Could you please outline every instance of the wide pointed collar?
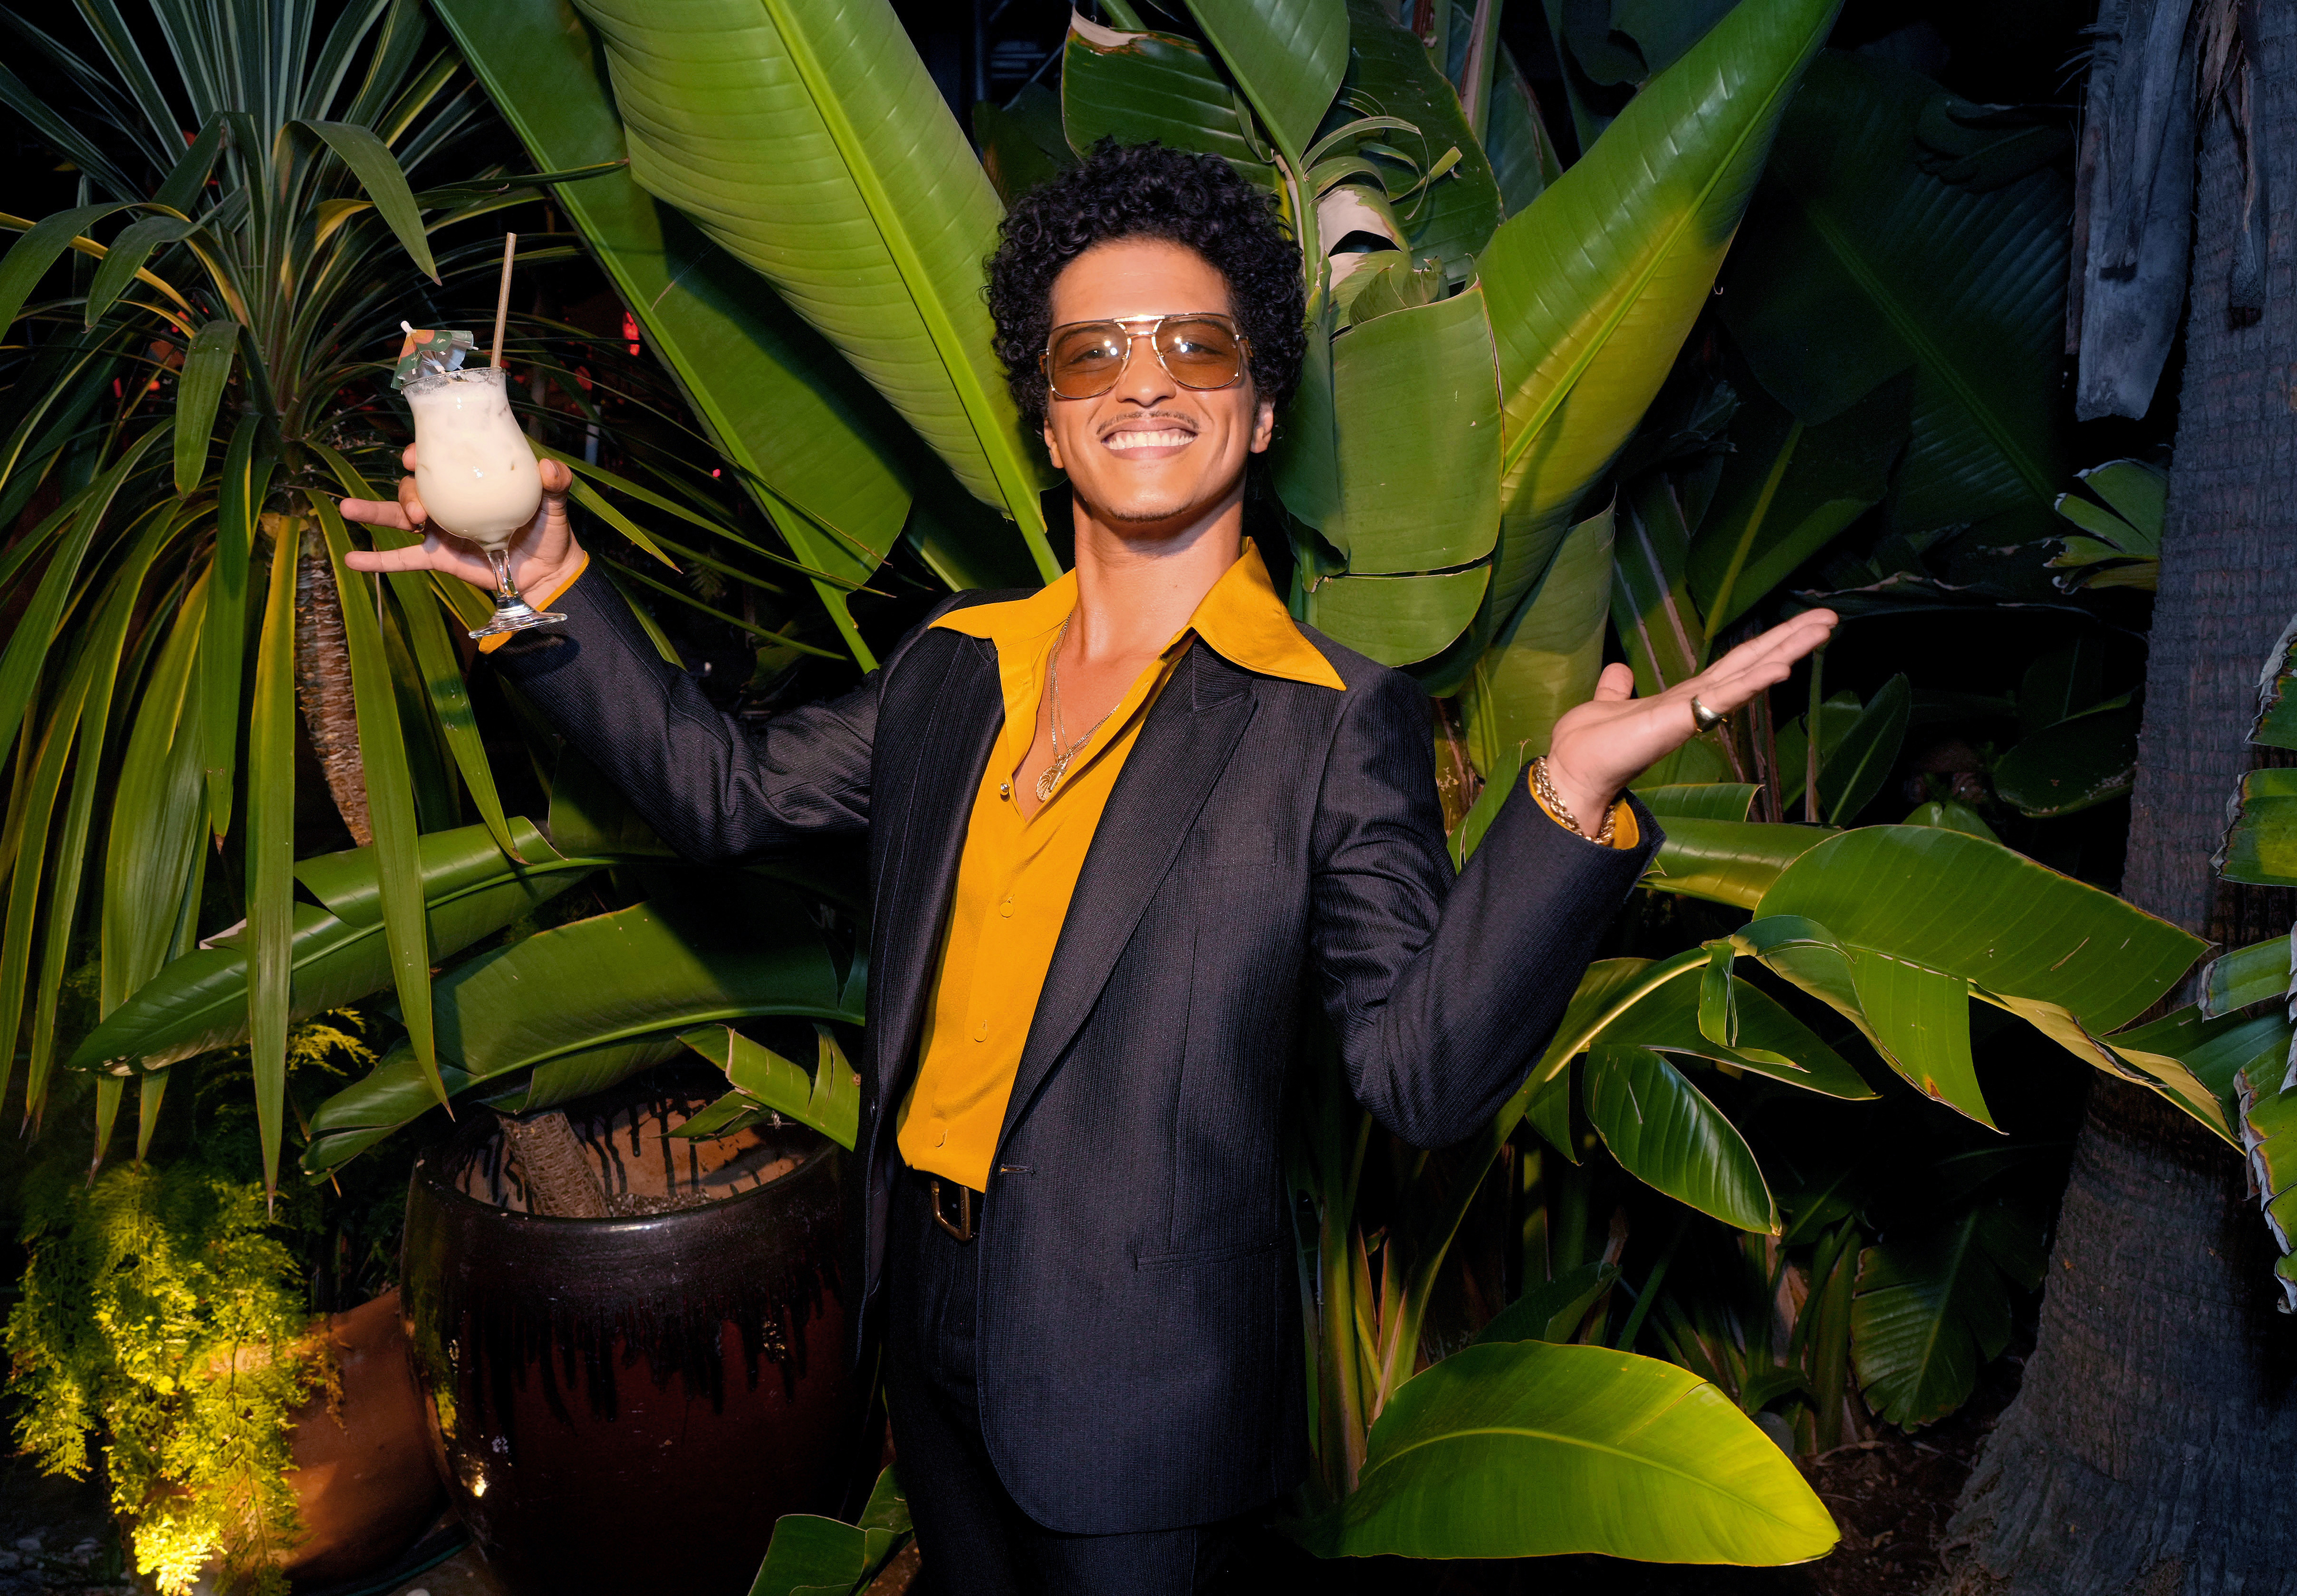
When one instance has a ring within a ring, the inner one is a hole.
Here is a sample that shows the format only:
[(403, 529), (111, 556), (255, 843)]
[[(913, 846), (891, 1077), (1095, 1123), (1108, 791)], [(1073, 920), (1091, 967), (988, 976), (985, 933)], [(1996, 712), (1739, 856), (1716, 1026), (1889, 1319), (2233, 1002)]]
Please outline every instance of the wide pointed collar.
[[(1292, 620), (1252, 541), (1246, 539), (1241, 555), (1214, 583), (1165, 651), (1168, 654), (1193, 634), (1232, 664), (1257, 673), (1345, 692), (1342, 679)], [(961, 608), (940, 617), (932, 625), (992, 641), (1004, 658), (1041, 641), (1073, 613), (1076, 599), (1076, 576), (1072, 571), (1038, 592), (1023, 599)]]

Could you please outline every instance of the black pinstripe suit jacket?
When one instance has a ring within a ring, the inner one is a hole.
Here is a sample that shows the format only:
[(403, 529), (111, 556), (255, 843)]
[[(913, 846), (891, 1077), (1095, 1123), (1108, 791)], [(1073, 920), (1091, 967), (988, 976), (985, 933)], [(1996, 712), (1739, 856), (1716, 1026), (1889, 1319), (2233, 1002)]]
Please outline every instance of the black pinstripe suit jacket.
[[(1305, 1455), (1299, 1288), (1280, 1149), (1285, 1090), (1304, 986), (1322, 1000), (1354, 1095), (1384, 1124), (1412, 1144), (1440, 1147), (1473, 1134), (1515, 1090), (1556, 1026), (1585, 964), (1659, 840), (1658, 825), (1638, 807), (1639, 848), (1601, 849), (1556, 827), (1519, 789), (1456, 882), (1445, 849), (1425, 696), (1412, 680), (1310, 632), (1346, 691), (1254, 675), (1201, 646), (1185, 654), (1122, 770), (1084, 864), (1022, 1057), (984, 1204), (977, 1370), (984, 1437), (1004, 1485), (1025, 1511), (1058, 1531), (1117, 1534), (1212, 1521), (1268, 1501), (1297, 1482)], [(993, 645), (947, 629), (918, 629), (852, 693), (746, 728), (712, 708), (691, 679), (662, 662), (613, 588), (592, 576), (557, 600), (569, 622), (496, 657), (671, 843), (695, 859), (729, 859), (800, 848), (815, 835), (866, 833), (874, 905), (858, 1164), (847, 1189), (856, 1347), (864, 1345), (878, 1295), (894, 1115), (908, 1082), (974, 793), (1003, 719)], [(1020, 596), (976, 592), (954, 605)]]

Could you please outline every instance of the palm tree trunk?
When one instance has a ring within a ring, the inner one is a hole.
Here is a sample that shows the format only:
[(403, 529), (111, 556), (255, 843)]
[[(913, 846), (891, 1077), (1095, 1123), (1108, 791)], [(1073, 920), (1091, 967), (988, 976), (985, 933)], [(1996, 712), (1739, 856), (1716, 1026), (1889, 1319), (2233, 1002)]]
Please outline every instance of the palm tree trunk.
[[(373, 840), (356, 720), (351, 676), (342, 612), (329, 558), (316, 530), (302, 530), (297, 582), (296, 691), (307, 735), (318, 758), (336, 808), (355, 842), (364, 847)], [(273, 531), (292, 535), (300, 518), (279, 517), (282, 525)]]
[[(2060, 1222), (2036, 1348), (2020, 1394), (1990, 1437), (1950, 1525), (1945, 1596), (2209, 1596), (2297, 1590), (2297, 1518), (2286, 1507), (2297, 1457), (2297, 1324), (2274, 1314), (2273, 1250), (2237, 1156), (2151, 1093), (2095, 1076)], [(2262, 318), (2229, 301), (2243, 191), (2238, 151), (2222, 117), (2211, 118), (2202, 145), (2185, 371), (2124, 889), (2134, 903), (2231, 946), (2288, 930), (2292, 894), (2219, 886), (2208, 868), (2229, 795), (2254, 753), (2245, 743), (2260, 666), (2297, 605), (2297, 498), (2288, 480), (2297, 442), (2297, 299), (2286, 225), (2274, 230)], [(2284, 194), (2297, 166), (2297, 0), (2264, 0), (2255, 82), (2255, 144)]]

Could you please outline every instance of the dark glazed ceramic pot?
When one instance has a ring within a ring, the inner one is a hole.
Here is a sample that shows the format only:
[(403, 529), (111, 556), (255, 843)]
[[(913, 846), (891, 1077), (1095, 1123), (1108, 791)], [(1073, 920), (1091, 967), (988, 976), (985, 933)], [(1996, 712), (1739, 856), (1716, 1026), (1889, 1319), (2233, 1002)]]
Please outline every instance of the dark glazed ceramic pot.
[(410, 1188), (401, 1277), (418, 1377), (432, 1404), (436, 1452), (463, 1518), (505, 1584), (519, 1596), (675, 1591), (685, 1596), (745, 1596), (780, 1513), (836, 1510), (860, 1431), (844, 1353), (845, 1312), (837, 1277), (839, 1149), (811, 1131), (786, 1124), (696, 1144), (666, 1134), (705, 1098), (622, 1091), (568, 1107), (567, 1115), (619, 1209), (702, 1199), (701, 1205), (597, 1221), (531, 1216), (493, 1115), (482, 1113), (416, 1166)]

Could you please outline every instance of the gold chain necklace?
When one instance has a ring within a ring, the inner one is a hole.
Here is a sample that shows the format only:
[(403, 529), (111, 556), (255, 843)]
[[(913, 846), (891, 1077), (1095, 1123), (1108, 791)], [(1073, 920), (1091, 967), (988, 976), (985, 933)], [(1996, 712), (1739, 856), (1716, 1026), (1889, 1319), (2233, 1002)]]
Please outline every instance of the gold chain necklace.
[(1063, 621), (1052, 652), (1050, 690), (1050, 722), (1053, 755), (1052, 761), (1033, 785), (1040, 803), (1049, 801), (1075, 754), (1114, 712), (1115, 704), (1064, 751), (1059, 683), (1058, 659), (1074, 613)]

